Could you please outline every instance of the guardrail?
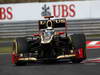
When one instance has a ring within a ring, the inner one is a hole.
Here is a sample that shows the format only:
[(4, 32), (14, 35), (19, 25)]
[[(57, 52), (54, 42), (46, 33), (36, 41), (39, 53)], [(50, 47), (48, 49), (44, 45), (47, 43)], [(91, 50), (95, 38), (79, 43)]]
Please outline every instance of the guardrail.
[[(30, 36), (34, 33), (38, 32), (38, 21), (24, 21), (22, 22), (11, 22), (13, 23), (8, 22), (4, 23), (0, 23), (0, 38), (13, 38), (26, 36)], [(100, 19), (89, 19), (85, 20), (68, 20), (68, 27), (67, 25), (68, 29), (68, 34), (79, 33), (85, 33), (87, 35), (93, 35), (94, 34), (99, 35), (100, 33)], [(57, 30), (64, 30), (60, 28), (60, 29)]]

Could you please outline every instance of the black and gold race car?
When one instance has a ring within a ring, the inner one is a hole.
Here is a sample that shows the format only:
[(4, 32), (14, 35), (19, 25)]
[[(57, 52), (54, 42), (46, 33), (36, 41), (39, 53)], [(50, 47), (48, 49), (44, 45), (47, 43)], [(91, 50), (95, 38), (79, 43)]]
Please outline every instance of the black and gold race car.
[[(12, 59), (12, 63), (16, 65), (24, 65), (28, 62), (32, 62), (41, 61), (45, 62), (49, 61), (53, 62), (51, 61), (57, 61), (63, 59), (68, 59), (73, 63), (79, 63), (86, 59), (86, 39), (84, 34), (76, 34), (78, 33), (69, 35), (67, 33), (67, 23), (66, 19), (51, 19), (53, 20), (49, 19), (53, 16), (47, 16), (44, 18), (49, 18), (45, 20), (39, 20), (39, 33), (37, 34), (33, 34), (32, 38), (29, 39), (29, 37), (22, 37), (16, 38), (13, 42), (13, 46)], [(65, 31), (63, 32), (59, 32), (54, 29), (57, 28), (61, 28), (64, 27), (65, 29)]]

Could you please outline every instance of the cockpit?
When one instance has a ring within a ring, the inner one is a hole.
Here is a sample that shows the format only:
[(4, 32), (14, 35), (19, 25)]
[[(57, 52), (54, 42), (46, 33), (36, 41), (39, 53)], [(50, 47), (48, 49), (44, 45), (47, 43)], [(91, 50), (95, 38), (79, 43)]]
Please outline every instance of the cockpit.
[(42, 35), (41, 36), (42, 42), (50, 42), (48, 41), (52, 40), (52, 38), (54, 34), (54, 30), (52, 29), (46, 29), (42, 31)]

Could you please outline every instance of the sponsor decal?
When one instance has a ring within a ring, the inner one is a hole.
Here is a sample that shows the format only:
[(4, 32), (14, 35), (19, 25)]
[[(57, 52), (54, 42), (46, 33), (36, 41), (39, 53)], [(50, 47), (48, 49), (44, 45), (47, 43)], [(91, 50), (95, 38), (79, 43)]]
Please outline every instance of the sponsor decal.
[(44, 16), (51, 16), (51, 13), (49, 9), (51, 8), (45, 4), (42, 8), (43, 11), (42, 11), (41, 15)]
[(11, 20), (13, 17), (12, 8), (10, 7), (0, 7), (0, 20)]
[(76, 15), (75, 6), (74, 4), (67, 5), (63, 4), (61, 5), (53, 5), (53, 15), (56, 17), (74, 17)]
[[(45, 4), (44, 6), (43, 4), (41, 16), (53, 16), (57, 18), (58, 17), (75, 17), (76, 13), (75, 6), (75, 4), (67, 4), (55, 5), (57, 4), (49, 6), (48, 6)], [(49, 10), (52, 9), (52, 12)]]

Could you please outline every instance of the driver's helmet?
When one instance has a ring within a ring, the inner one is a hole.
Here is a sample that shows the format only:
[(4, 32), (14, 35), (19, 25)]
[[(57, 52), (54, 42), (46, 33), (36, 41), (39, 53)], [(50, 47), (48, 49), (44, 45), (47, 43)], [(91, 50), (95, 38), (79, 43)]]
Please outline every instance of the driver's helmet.
[(48, 29), (43, 30), (42, 34), (44, 35), (42, 36), (51, 36), (54, 32), (54, 30), (50, 27), (46, 28)]
[(52, 35), (52, 29), (46, 29), (45, 32), (46, 35), (48, 36)]

